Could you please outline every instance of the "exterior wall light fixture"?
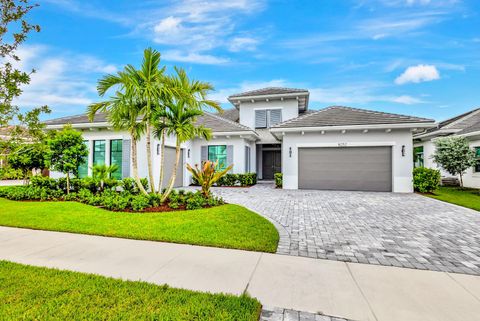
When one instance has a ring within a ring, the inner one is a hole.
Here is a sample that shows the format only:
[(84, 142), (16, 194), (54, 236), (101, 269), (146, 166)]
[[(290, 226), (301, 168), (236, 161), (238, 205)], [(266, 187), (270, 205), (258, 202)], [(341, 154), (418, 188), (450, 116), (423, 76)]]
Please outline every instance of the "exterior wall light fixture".
[(402, 157), (405, 157), (405, 145), (402, 145), (401, 154), (402, 152)]

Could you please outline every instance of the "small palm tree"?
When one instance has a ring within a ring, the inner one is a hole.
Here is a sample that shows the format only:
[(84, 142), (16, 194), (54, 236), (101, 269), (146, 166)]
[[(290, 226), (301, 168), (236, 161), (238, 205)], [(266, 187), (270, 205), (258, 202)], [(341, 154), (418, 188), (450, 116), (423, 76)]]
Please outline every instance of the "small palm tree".
[[(151, 120), (153, 107), (162, 108), (161, 100), (168, 88), (164, 84), (164, 74), (165, 68), (160, 68), (160, 52), (149, 48), (144, 51), (144, 57), (142, 62), (141, 69), (136, 69), (133, 65), (128, 65), (121, 71), (115, 74), (108, 74), (98, 81), (97, 91), (102, 98), (110, 89), (115, 88), (125, 100), (133, 101), (137, 110), (135, 112), (135, 120), (142, 123), (146, 133), (141, 133), (141, 136), (146, 135), (146, 144), (147, 166), (149, 180), (152, 191), (154, 190), (153, 171), (151, 147)], [(93, 104), (93, 108), (89, 108), (89, 114), (92, 116), (96, 111), (94, 106), (98, 104)]]
[(104, 184), (107, 179), (111, 178), (111, 174), (117, 170), (119, 168), (117, 164), (113, 164), (109, 166), (104, 164), (97, 164), (92, 167), (92, 177), (100, 181), (100, 190), (103, 191), (104, 189)]
[(200, 110), (188, 107), (184, 101), (177, 101), (179, 100), (167, 104), (166, 109), (155, 114), (154, 118), (157, 125), (153, 132), (157, 135), (162, 132), (168, 135), (176, 135), (176, 157), (175, 162), (166, 191), (162, 196), (161, 201), (165, 201), (173, 188), (180, 159), (181, 144), (196, 137), (201, 137), (209, 140), (211, 137), (211, 130), (202, 126), (195, 126), (196, 118), (204, 113)]
[[(163, 92), (163, 100), (164, 108), (159, 110), (156, 115), (152, 120), (155, 128), (154, 133), (157, 138), (161, 140), (161, 159), (158, 192), (160, 195), (162, 188), (162, 184), (164, 176), (165, 135), (167, 131), (167, 127), (171, 125), (163, 124), (166, 120), (161, 117), (162, 113), (168, 113), (168, 109), (174, 106), (173, 114), (180, 116), (179, 111), (188, 109), (200, 111), (201, 112), (188, 118), (192, 123), (196, 121), (196, 116), (202, 115), (201, 111), (205, 109), (213, 109), (219, 111), (223, 111), (218, 102), (207, 99), (208, 93), (214, 90), (213, 86), (207, 82), (198, 81), (189, 79), (184, 69), (175, 67), (175, 74), (164, 78), (164, 84), (166, 88)], [(168, 131), (173, 133), (176, 131)], [(200, 137), (202, 135), (199, 131)], [(184, 115), (183, 117), (188, 117)]]

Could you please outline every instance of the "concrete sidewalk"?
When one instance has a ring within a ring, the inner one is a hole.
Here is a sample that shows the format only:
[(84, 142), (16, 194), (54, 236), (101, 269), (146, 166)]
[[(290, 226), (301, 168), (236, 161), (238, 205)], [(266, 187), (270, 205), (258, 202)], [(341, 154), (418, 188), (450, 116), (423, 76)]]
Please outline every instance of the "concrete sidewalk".
[(477, 320), (480, 314), (480, 277), (474, 276), (351, 263), (224, 249), (63, 233), (0, 227), (0, 259), (21, 263), (79, 271), (132, 280), (140, 280), (194, 290), (240, 294), (245, 291), (268, 306), (325, 314), (354, 320), (403, 321), (434, 321)]

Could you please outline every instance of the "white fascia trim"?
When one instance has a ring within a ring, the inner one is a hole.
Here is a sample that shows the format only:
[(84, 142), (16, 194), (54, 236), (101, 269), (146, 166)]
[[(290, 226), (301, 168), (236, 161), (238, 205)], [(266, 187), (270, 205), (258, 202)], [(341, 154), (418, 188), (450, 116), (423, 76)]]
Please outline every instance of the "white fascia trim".
[(457, 136), (466, 137), (476, 136), (480, 135), (480, 131), (475, 131), (473, 132), (472, 132), (464, 134), (459, 135)]
[[(100, 123), (83, 123), (71, 124), (72, 128), (99, 128), (112, 127), (106, 122), (102, 122)], [(46, 125), (45, 129), (61, 129), (66, 125), (69, 123), (64, 123), (66, 124), (50, 125)]]
[(392, 141), (381, 142), (350, 142), (346, 141), (348, 142), (339, 142), (317, 143), (300, 143), (296, 144), (297, 149), (298, 148), (305, 148), (326, 147), (357, 147), (378, 146), (393, 146), (397, 145), (397, 143)]
[(244, 136), (249, 135), (257, 137), (259, 137), (257, 133), (253, 131), (234, 131), (230, 132), (212, 132), (212, 135), (215, 136)]
[(383, 124), (361, 125), (332, 126), (306, 127), (279, 128), (271, 128), (270, 131), (273, 132), (296, 132), (301, 131), (305, 132), (326, 131), (350, 130), (373, 129), (397, 129), (420, 128), (427, 128), (432, 127), (433, 123), (401, 123), (397, 124)]
[(233, 97), (227, 99), (231, 102), (255, 99), (279, 98), (285, 97), (289, 98), (304, 97), (310, 96), (308, 92), (301, 92), (297, 93), (280, 94), (264, 95), (255, 95), (251, 96)]

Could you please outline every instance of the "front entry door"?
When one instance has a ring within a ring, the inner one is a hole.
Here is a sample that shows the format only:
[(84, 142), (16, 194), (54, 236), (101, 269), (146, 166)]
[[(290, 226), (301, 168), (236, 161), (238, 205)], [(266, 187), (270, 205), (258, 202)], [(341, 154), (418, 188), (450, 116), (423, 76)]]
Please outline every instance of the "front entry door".
[(262, 162), (263, 164), (262, 169), (263, 179), (273, 179), (275, 173), (280, 173), (281, 171), (281, 151), (263, 151)]

